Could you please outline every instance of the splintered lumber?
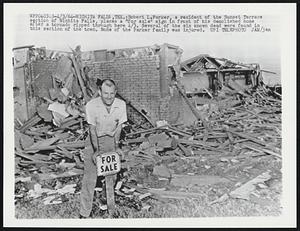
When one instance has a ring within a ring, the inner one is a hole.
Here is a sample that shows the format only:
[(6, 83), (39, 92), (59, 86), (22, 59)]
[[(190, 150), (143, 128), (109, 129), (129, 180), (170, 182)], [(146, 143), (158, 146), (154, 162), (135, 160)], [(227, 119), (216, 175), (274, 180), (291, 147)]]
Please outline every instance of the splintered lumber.
[(126, 102), (126, 104), (130, 106), (140, 114), (146, 121), (150, 123), (152, 127), (155, 127), (155, 123), (146, 115), (141, 111), (138, 109), (128, 100), (118, 92), (117, 91), (117, 96), (119, 97)]
[(122, 143), (124, 144), (130, 144), (141, 143), (147, 140), (146, 138), (142, 137), (134, 139), (129, 139), (126, 141)]
[(34, 156), (26, 154), (27, 153), (24, 153), (20, 150), (16, 150), (15, 153), (16, 155), (31, 161), (21, 161), (21, 163), (26, 164), (55, 164), (55, 162), (45, 161), (39, 159), (34, 157)]
[(205, 128), (208, 128), (208, 125), (204, 118), (198, 111), (190, 101), (185, 94), (176, 83), (175, 85), (177, 89), (184, 99), (187, 104), (190, 108), (191, 110), (198, 120), (201, 120)]
[(20, 160), (20, 164), (54, 164), (57, 162), (45, 161), (38, 160), (26, 161), (22, 160), (21, 162)]
[(15, 153), (16, 155), (32, 161), (35, 161), (38, 160), (31, 155), (29, 155), (24, 153), (23, 154), (21, 150), (16, 150)]
[(235, 141), (231, 133), (230, 132), (226, 132), (226, 133), (228, 137), (230, 142), (233, 143)]
[(180, 135), (184, 137), (190, 137), (192, 134), (188, 132), (184, 131), (180, 131), (174, 128), (174, 127), (169, 126), (165, 129), (168, 131), (170, 131), (178, 135)]
[(42, 146), (26, 148), (23, 150), (28, 152), (32, 151), (36, 151), (47, 150), (52, 150), (57, 148), (58, 146), (66, 148), (81, 148), (85, 147), (85, 141), (79, 141), (75, 142), (63, 143), (58, 143), (55, 145)]
[(149, 133), (161, 130), (169, 131), (174, 133), (178, 135), (180, 135), (184, 137), (190, 137), (192, 134), (188, 132), (184, 131), (180, 131), (177, 129), (169, 125), (163, 125), (163, 126), (152, 128), (135, 132), (130, 133), (126, 135), (127, 137), (136, 135), (140, 134)]
[(272, 122), (272, 119), (266, 118), (263, 117), (249, 110), (245, 110), (248, 112), (253, 115), (254, 115), (258, 118), (269, 122)]
[(171, 184), (175, 186), (179, 186), (184, 187), (194, 185), (202, 186), (205, 185), (211, 185), (221, 183), (227, 183), (230, 181), (227, 179), (219, 176), (213, 175), (183, 175), (173, 174), (170, 183)]
[(47, 97), (42, 97), (43, 99), (47, 101), (47, 102), (52, 104), (52, 103), (56, 102), (52, 100)]
[(31, 149), (35, 149), (35, 148), (39, 149), (39, 147), (48, 146), (53, 144), (59, 140), (60, 139), (56, 137), (52, 137), (52, 138), (39, 141), (33, 144), (33, 145), (27, 148)]
[[(59, 133), (57, 132), (53, 135), (56, 137), (60, 139), (61, 140), (62, 140), (66, 139), (70, 137), (70, 134), (66, 132), (64, 133)], [(61, 131), (63, 130), (59, 130), (57, 131)]]
[[(136, 191), (143, 194), (148, 193), (149, 193), (149, 190), (145, 188), (140, 187), (131, 183), (124, 183), (123, 185), (128, 188), (135, 189), (135, 191)], [(163, 202), (168, 202), (163, 198), (159, 196), (161, 195), (155, 194), (157, 195), (153, 195), (151, 192), (152, 195), (150, 195), (151, 198), (162, 201)]]
[(198, 135), (193, 138), (198, 139), (205, 138), (205, 135), (206, 137), (206, 141), (208, 139), (225, 138), (229, 136), (228, 135), (224, 133), (221, 134), (221, 133), (217, 134), (212, 134), (208, 135), (207, 133), (207, 137), (206, 134)]
[(203, 142), (206, 142), (208, 138), (208, 131), (206, 130), (204, 131)]
[(151, 144), (159, 147), (168, 148), (172, 147), (172, 143), (173, 139), (164, 132), (157, 134), (151, 134), (148, 138), (148, 142)]
[(198, 146), (211, 147), (218, 147), (219, 145), (218, 143), (212, 142), (205, 142), (198, 140), (191, 140), (179, 139), (175, 139), (179, 142), (178, 143), (194, 146)]
[(193, 198), (198, 198), (204, 195), (199, 193), (184, 192), (170, 191), (166, 191), (155, 189), (149, 189), (148, 191), (156, 196), (158, 196), (164, 198), (180, 199)]
[[(22, 133), (19, 133), (19, 138), (17, 142), (20, 143), (20, 144), (22, 148), (26, 148), (32, 146), (34, 143), (34, 139), (30, 136), (26, 135)], [(16, 134), (17, 136), (17, 133)]]
[(229, 195), (234, 198), (244, 199), (245, 200), (249, 200), (250, 198), (250, 193), (254, 191), (256, 187), (255, 186), (256, 184), (263, 183), (271, 178), (270, 170), (267, 171), (259, 175), (253, 179), (244, 184), (231, 192), (230, 193)]
[(166, 128), (167, 125), (164, 125), (164, 126), (153, 128), (148, 129), (135, 132), (127, 134), (126, 136), (128, 136), (126, 137), (130, 136), (146, 133), (153, 132), (157, 130), (160, 130)]
[(213, 97), (211, 93), (204, 87), (205, 88), (203, 88), (206, 93), (213, 99)]
[(75, 72), (74, 70), (76, 76), (77, 76), (79, 82), (84, 98), (85, 102), (89, 101), (88, 100), (88, 97), (85, 85), (81, 75), (80, 67), (79, 67), (77, 62), (74, 57), (74, 56), (69, 57), (71, 58), (74, 68)]
[(227, 131), (230, 132), (236, 135), (245, 139), (247, 139), (255, 143), (259, 144), (263, 146), (266, 146), (267, 144), (268, 143), (259, 140), (254, 137), (251, 136), (247, 134), (237, 132), (230, 130)]
[(275, 91), (273, 91), (271, 92), (280, 97), (281, 97), (283, 96)]
[(262, 153), (267, 153), (267, 154), (275, 156), (281, 159), (282, 159), (282, 156), (270, 150), (258, 147), (254, 147), (248, 144), (243, 144), (243, 146), (252, 150)]
[(40, 180), (44, 181), (51, 180), (61, 178), (77, 176), (77, 175), (81, 175), (83, 174), (83, 170), (82, 169), (78, 169), (74, 168), (66, 172), (64, 172), (60, 174), (49, 173), (45, 174), (38, 174), (39, 181)]
[(221, 144), (218, 148), (218, 149), (223, 150), (224, 150), (225, 147), (230, 144), (230, 140), (227, 140)]
[(27, 130), (24, 132), (24, 134), (34, 136), (45, 136), (45, 134), (39, 132)]
[(20, 129), (19, 128), (20, 132), (24, 133), (27, 129), (33, 126), (42, 120), (42, 118), (38, 115), (37, 114), (31, 118), (23, 124), (23, 125)]
[(61, 150), (58, 150), (56, 149), (57, 152), (65, 156), (70, 159), (73, 159), (74, 155), (65, 148), (61, 146), (58, 145), (57, 148)]
[[(213, 151), (201, 149), (197, 150), (193, 150), (194, 155), (223, 155), (224, 153), (223, 151), (217, 150)], [(198, 156), (197, 158), (199, 158)]]
[(58, 128), (62, 129), (69, 128), (74, 125), (78, 123), (80, 123), (80, 121), (75, 119), (79, 116), (75, 116), (77, 117), (74, 117), (70, 120), (66, 122), (63, 122), (61, 126)]
[(193, 154), (193, 153), (190, 149), (186, 148), (181, 144), (179, 142), (178, 146), (182, 151), (183, 152), (185, 156), (192, 156)]
[(52, 158), (49, 158), (49, 156), (44, 154), (34, 153), (36, 154), (32, 155), (36, 160), (47, 161), (48, 161)]
[(71, 122), (71, 123), (79, 117), (79, 115), (75, 115), (77, 116), (73, 116), (69, 118), (64, 119), (64, 120), (61, 124), (61, 126), (69, 126), (69, 122)]
[[(133, 156), (136, 158), (140, 158), (146, 161), (150, 161), (151, 163), (151, 161), (155, 163), (157, 161), (150, 155), (148, 155), (148, 153), (141, 151), (139, 152), (142, 154), (137, 154)], [(145, 155), (142, 155), (143, 154)]]
[(281, 100), (276, 99), (269, 97), (265, 97), (267, 101), (268, 100), (269, 101), (281, 103)]

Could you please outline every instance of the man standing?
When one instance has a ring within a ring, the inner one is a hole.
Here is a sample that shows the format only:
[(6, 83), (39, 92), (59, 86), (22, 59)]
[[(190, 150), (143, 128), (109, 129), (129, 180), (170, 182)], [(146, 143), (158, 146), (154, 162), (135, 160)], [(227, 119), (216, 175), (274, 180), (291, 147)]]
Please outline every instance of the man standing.
[(122, 99), (115, 98), (117, 89), (114, 81), (110, 79), (105, 79), (102, 81), (96, 83), (99, 89), (99, 97), (93, 99), (86, 104), (86, 118), (89, 125), (91, 148), (87, 148), (84, 158), (84, 173), (80, 198), (80, 217), (89, 217), (92, 209), (92, 205), (97, 176), (95, 160), (95, 155), (99, 152), (103, 153), (113, 151), (118, 147), (122, 125), (123, 123), (127, 121), (126, 104)]

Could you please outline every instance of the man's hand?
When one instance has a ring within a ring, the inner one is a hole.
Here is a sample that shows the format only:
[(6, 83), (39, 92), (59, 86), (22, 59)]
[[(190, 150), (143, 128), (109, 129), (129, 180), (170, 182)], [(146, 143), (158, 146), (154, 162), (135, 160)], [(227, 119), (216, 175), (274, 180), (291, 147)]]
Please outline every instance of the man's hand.
[(92, 159), (96, 166), (97, 161), (96, 160), (96, 158), (99, 154), (100, 155), (97, 150), (96, 153), (95, 151), (92, 157)]
[(97, 135), (96, 130), (96, 126), (92, 125), (89, 125), (90, 133), (91, 142), (94, 152), (98, 152), (98, 148), (99, 148)]
[(125, 153), (119, 148), (117, 148), (116, 151), (119, 155), (122, 161), (123, 160), (125, 159)]

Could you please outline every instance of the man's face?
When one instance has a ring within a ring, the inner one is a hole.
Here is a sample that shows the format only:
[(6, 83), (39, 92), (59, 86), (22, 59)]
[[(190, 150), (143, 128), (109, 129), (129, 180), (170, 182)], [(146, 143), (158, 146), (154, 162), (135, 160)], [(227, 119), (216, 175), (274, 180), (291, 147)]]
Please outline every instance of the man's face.
[(102, 100), (103, 102), (106, 106), (111, 106), (113, 103), (115, 99), (116, 91), (115, 86), (108, 86), (104, 84), (103, 84), (101, 88), (101, 92), (100, 90)]

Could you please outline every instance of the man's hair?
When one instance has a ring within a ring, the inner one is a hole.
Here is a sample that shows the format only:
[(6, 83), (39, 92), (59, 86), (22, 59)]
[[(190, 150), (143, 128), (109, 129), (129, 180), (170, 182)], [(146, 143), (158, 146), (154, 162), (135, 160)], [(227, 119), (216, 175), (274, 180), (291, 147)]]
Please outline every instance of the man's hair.
[(114, 86), (116, 90), (117, 87), (115, 82), (113, 81), (115, 80), (110, 79), (106, 79), (100, 80), (102, 79), (97, 79), (97, 82), (96, 83), (99, 89), (101, 90), (103, 85), (105, 85), (109, 87), (110, 87)]

